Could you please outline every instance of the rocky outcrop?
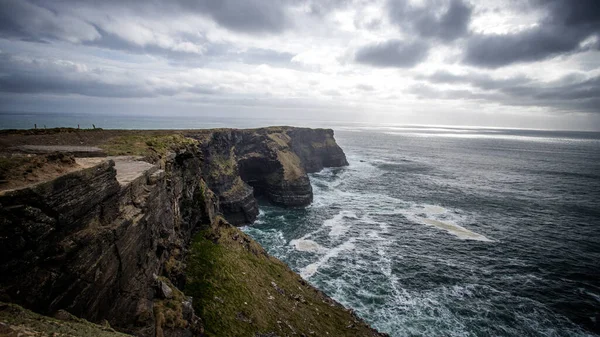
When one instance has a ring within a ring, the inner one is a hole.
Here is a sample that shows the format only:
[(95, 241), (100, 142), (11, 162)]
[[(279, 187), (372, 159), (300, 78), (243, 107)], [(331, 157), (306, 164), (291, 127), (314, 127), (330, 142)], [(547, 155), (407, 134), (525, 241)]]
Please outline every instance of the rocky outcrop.
[(208, 228), (217, 221), (223, 226), (229, 226), (218, 217), (221, 213), (232, 223), (239, 224), (252, 222), (258, 213), (256, 196), (262, 195), (274, 203), (286, 206), (306, 206), (312, 199), (312, 192), (307, 174), (325, 166), (347, 164), (341, 150), (335, 143), (332, 130), (314, 130), (280, 127), (248, 130), (218, 130), (190, 132), (186, 135), (196, 141), (177, 141), (180, 137), (154, 139), (134, 138), (136, 144), (150, 147), (161, 144), (152, 164), (133, 157), (96, 158), (78, 159), (86, 168), (34, 186), (0, 193), (0, 301), (15, 303), (49, 316), (62, 309), (93, 322), (106, 321), (117, 330), (139, 336), (189, 336), (202, 334), (203, 324), (192, 308), (194, 301), (180, 291), (186, 286), (186, 259), (190, 241), (196, 232)]
[(7, 337), (36, 336), (83, 336), (106, 337), (123, 337), (132, 336), (114, 331), (106, 321), (103, 325), (97, 325), (76, 317), (64, 311), (60, 311), (53, 317), (49, 317), (37, 314), (14, 304), (4, 303), (0, 302), (0, 336)]
[(236, 138), (237, 134), (229, 130), (225, 130), (207, 134), (191, 135), (201, 140), (200, 147), (203, 155), (206, 159), (203, 163), (202, 171), (207, 172), (206, 179), (208, 186), (219, 198), (219, 202), (223, 213), (230, 222), (237, 225), (252, 223), (258, 214), (258, 205), (254, 195), (253, 188), (244, 182), (240, 177), (235, 150)]
[(252, 223), (258, 213), (255, 199), (250, 196), (264, 197), (274, 204), (289, 207), (299, 207), (309, 205), (313, 199), (312, 189), (307, 173), (316, 172), (326, 167), (336, 167), (348, 165), (344, 154), (333, 138), (333, 130), (284, 127), (272, 127), (259, 129), (241, 130), (229, 129), (212, 131), (209, 135), (190, 135), (200, 140), (207, 162), (207, 169), (212, 174), (207, 180), (208, 186), (219, 195), (224, 214), (228, 221), (234, 224)]
[(289, 145), (292, 150), (300, 159), (305, 170), (310, 173), (319, 171), (326, 167), (339, 167), (349, 165), (343, 151), (338, 145), (335, 140), (333, 130), (328, 129), (291, 128), (287, 130), (290, 140)]

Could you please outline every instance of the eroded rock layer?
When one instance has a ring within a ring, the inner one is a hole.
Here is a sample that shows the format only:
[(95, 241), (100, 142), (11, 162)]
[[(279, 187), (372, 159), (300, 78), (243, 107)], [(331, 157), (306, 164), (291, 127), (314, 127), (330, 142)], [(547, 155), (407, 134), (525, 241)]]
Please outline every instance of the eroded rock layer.
[[(253, 191), (254, 196), (262, 196), (275, 204), (288, 207), (306, 206), (312, 202), (312, 188), (306, 172), (316, 172), (326, 167), (336, 167), (348, 165), (344, 153), (334, 140), (333, 130), (284, 127), (272, 127), (259, 129), (241, 130), (231, 129), (215, 130), (208, 135), (195, 135), (201, 142), (208, 168), (212, 175), (207, 179), (207, 183), (220, 197), (221, 204), (225, 205), (225, 217), (233, 224), (251, 223), (258, 213), (256, 203), (249, 192)], [(237, 178), (241, 177), (243, 184)]]

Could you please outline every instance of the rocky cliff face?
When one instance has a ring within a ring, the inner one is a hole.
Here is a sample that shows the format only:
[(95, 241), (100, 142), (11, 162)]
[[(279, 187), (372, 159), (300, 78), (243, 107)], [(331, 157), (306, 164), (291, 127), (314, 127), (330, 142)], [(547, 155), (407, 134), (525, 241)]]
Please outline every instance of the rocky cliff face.
[[(180, 291), (187, 284), (186, 263), (190, 241), (195, 233), (220, 223), (219, 228), (229, 228), (227, 223), (219, 220), (222, 213), (231, 223), (239, 224), (253, 221), (258, 212), (255, 196), (261, 195), (282, 206), (302, 206), (311, 202), (312, 192), (307, 174), (327, 166), (347, 165), (344, 154), (334, 141), (332, 131), (282, 127), (250, 130), (216, 130), (186, 133), (188, 140), (170, 144), (151, 139), (144, 142), (155, 154), (153, 164), (130, 157), (77, 159), (89, 167), (34, 186), (0, 193), (0, 301), (13, 302), (45, 315), (64, 310), (93, 322), (108, 321), (116, 330), (141, 336), (190, 336), (203, 334), (202, 320), (194, 313), (192, 300)], [(168, 152), (152, 150), (155, 143)], [(343, 319), (356, 320), (352, 315), (342, 314)]]
[(196, 136), (201, 142), (207, 161), (208, 168), (215, 176), (206, 180), (210, 187), (219, 195), (224, 214), (228, 221), (234, 224), (250, 223), (255, 220), (258, 213), (254, 196), (262, 196), (275, 204), (287, 207), (307, 206), (312, 200), (312, 189), (307, 173), (316, 172), (326, 167), (336, 167), (348, 165), (344, 153), (334, 140), (333, 130), (284, 127), (273, 127), (260, 129), (240, 130), (216, 130), (208, 135)]
[[(55, 180), (32, 187), (5, 193), (0, 198), (0, 295), (3, 300), (18, 303), (39, 313), (50, 314), (61, 309), (94, 322), (105, 320), (122, 331), (144, 336), (156, 336), (157, 303), (161, 300), (159, 276), (164, 276), (173, 283), (183, 284), (185, 278), (181, 255), (184, 251), (193, 230), (201, 223), (209, 223), (218, 210), (218, 203), (212, 192), (206, 188), (198, 171), (201, 159), (190, 150), (170, 157), (163, 171), (154, 165), (120, 158), (103, 162), (90, 168), (63, 176)], [(194, 314), (190, 311), (181, 318), (186, 322), (165, 327), (173, 331), (196, 330)]]

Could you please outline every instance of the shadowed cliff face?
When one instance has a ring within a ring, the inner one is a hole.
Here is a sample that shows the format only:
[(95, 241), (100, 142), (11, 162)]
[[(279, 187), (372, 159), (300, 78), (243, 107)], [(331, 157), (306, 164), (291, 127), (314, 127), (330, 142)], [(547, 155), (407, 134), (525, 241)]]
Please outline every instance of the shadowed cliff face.
[[(255, 195), (262, 195), (274, 203), (286, 206), (306, 206), (313, 198), (307, 173), (329, 166), (347, 165), (344, 155), (333, 139), (333, 131), (278, 127), (248, 130), (185, 131), (170, 135), (162, 133), (122, 132), (118, 138), (111, 137), (106, 144), (99, 144), (108, 154), (138, 154), (146, 157), (77, 158), (77, 163), (89, 168), (65, 174), (53, 180), (17, 190), (0, 192), (0, 301), (16, 303), (42, 314), (52, 314), (61, 309), (93, 322), (107, 321), (117, 330), (141, 336), (202, 336), (203, 323), (193, 310), (193, 300), (182, 293), (188, 279), (186, 260), (191, 239), (197, 231), (220, 228), (235, 236), (243, 236), (246, 244), (258, 245), (220, 218), (220, 213), (234, 224), (251, 223), (259, 212)], [(338, 306), (331, 306), (342, 327), (348, 320), (358, 320)], [(277, 261), (277, 269), (293, 274), (285, 265)], [(269, 277), (256, 270), (255, 280)], [(264, 270), (272, 270), (266, 258)], [(195, 278), (210, 278), (195, 274)]]
[[(192, 306), (183, 302), (167, 307), (161, 305), (166, 299), (161, 293), (161, 285), (182, 287), (185, 281), (184, 253), (193, 231), (203, 223), (210, 223), (218, 210), (218, 201), (212, 192), (206, 187), (198, 170), (202, 156), (191, 147), (167, 159), (164, 168), (131, 159), (117, 158), (36, 186), (0, 194), (0, 300), (17, 303), (42, 314), (52, 314), (60, 308), (94, 322), (107, 320), (121, 331), (143, 336), (155, 336), (159, 330), (166, 335), (177, 336), (184, 331), (196, 331), (200, 327), (191, 309), (186, 312), (183, 308)], [(164, 316), (171, 317), (170, 321), (157, 319)]]
[(333, 138), (333, 130), (284, 127), (265, 128), (246, 130), (217, 130), (204, 138), (200, 145), (207, 160), (207, 170), (212, 173), (207, 180), (208, 186), (219, 195), (222, 209), (227, 220), (234, 224), (246, 224), (254, 221), (258, 213), (255, 197), (263, 197), (274, 204), (289, 207), (301, 207), (312, 203), (313, 194), (307, 172), (315, 172), (327, 167), (336, 167), (348, 165), (344, 154)]

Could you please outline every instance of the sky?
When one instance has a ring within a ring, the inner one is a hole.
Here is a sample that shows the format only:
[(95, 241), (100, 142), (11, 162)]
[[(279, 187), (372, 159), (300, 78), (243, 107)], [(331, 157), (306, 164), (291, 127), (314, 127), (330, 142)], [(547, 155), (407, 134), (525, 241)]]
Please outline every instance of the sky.
[(600, 0), (167, 0), (0, 0), (0, 111), (21, 112), (53, 112), (179, 116), (209, 116), (308, 119), (405, 124), (425, 124), (589, 130), (600, 130)]

